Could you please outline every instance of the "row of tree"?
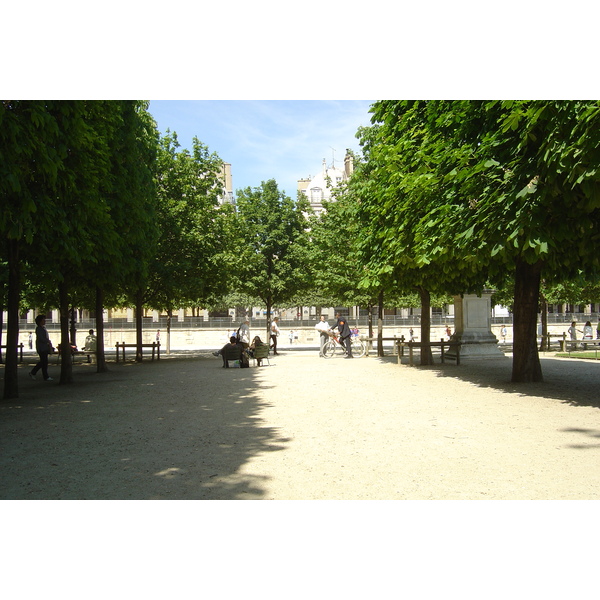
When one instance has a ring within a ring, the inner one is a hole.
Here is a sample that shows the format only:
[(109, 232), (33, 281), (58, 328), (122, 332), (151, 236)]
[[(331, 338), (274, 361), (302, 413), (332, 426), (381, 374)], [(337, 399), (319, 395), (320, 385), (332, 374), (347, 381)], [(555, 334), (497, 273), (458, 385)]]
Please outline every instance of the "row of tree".
[[(599, 260), (595, 251), (600, 207), (598, 162), (600, 105), (596, 102), (376, 102), (372, 108), (372, 126), (358, 130), (364, 156), (355, 158), (355, 173), (321, 217), (313, 216), (303, 195), (293, 200), (279, 189), (274, 179), (237, 192), (237, 208), (220, 203), (222, 161), (195, 137), (191, 150), (181, 149), (175, 133), (160, 136), (144, 101), (5, 101), (0, 104), (0, 228), (5, 242), (0, 258), (7, 291), (2, 300), (9, 313), (4, 391), (5, 399), (18, 395), (17, 365), (18, 317), (22, 309), (60, 307), (62, 347), (68, 347), (68, 314), (74, 306), (95, 309), (99, 341), (103, 339), (103, 306), (136, 306), (137, 340), (141, 346), (143, 308), (172, 312), (179, 307), (266, 306), (269, 316), (273, 307), (359, 305), (370, 309), (407, 305), (416, 292), (423, 308), (422, 341), (429, 340), (429, 305), (449, 302), (449, 295), (480, 290), (491, 285), (513, 297), (515, 347), (513, 381), (542, 379), (536, 343), (536, 327), (540, 289), (593, 289)], [(72, 381), (71, 363), (66, 356), (61, 368), (61, 384)], [(98, 358), (98, 371), (106, 370), (102, 346)], [(505, 292), (514, 281), (514, 293)], [(431, 354), (422, 352), (426, 364)]]
[[(0, 275), (4, 281), (2, 301), (8, 312), (4, 399), (18, 396), (17, 353), (19, 315), (25, 308), (60, 308), (62, 348), (69, 348), (69, 314), (73, 307), (95, 309), (98, 339), (103, 340), (103, 306), (136, 306), (138, 345), (142, 340), (142, 316), (145, 305), (171, 313), (174, 306), (205, 304), (224, 292), (222, 273), (230, 255), (227, 208), (219, 208), (221, 160), (194, 138), (192, 152), (180, 148), (175, 134), (161, 137), (144, 101), (3, 101), (0, 105), (0, 229), (3, 239)], [(60, 383), (72, 382), (72, 367), (69, 353), (62, 353)], [(98, 346), (98, 372), (106, 370), (103, 345)]]
[[(97, 371), (106, 371), (102, 315), (104, 306), (135, 306), (137, 359), (141, 361), (142, 317), (146, 308), (163, 311), (168, 315), (167, 345), (169, 338), (169, 320), (174, 310), (183, 307), (219, 308), (230, 305), (265, 304), (270, 311), (273, 306), (294, 305), (312, 280), (304, 267), (311, 257), (307, 252), (307, 205), (283, 194), (274, 179), (237, 192), (237, 208), (218, 202), (223, 191), (221, 159), (194, 137), (191, 150), (181, 148), (175, 133), (160, 135), (144, 101), (3, 101), (0, 105), (0, 230), (5, 243), (0, 250), (1, 306), (8, 310), (4, 388), (4, 399), (18, 397), (17, 349), (20, 313), (34, 307), (41, 311), (60, 308), (61, 348), (69, 348), (69, 316), (75, 307), (94, 310), (99, 341)], [(72, 382), (73, 372), (69, 353), (62, 353), (60, 384)]]
[[(26, 293), (39, 299), (38, 306), (59, 305), (61, 314), (61, 345), (68, 348), (68, 310), (72, 302), (94, 294), (99, 305), (104, 293), (119, 291), (119, 282), (127, 280), (141, 284), (143, 273), (136, 265), (145, 258), (148, 248), (143, 240), (154, 240), (153, 205), (149, 200), (153, 193), (154, 180), (152, 170), (156, 149), (156, 130), (142, 103), (131, 102), (39, 101), (3, 101), (0, 105), (0, 196), (3, 200), (0, 215), (0, 230), (5, 241), (3, 256), (6, 269), (8, 322), (4, 398), (18, 396), (16, 352), (18, 337), (18, 318), (23, 297), (23, 281), (27, 282)], [(61, 383), (71, 379), (70, 361), (66, 359), (61, 374)]]
[[(514, 342), (512, 381), (539, 381), (543, 379), (537, 348), (536, 329), (541, 287), (568, 283), (581, 289), (598, 278), (600, 259), (597, 250), (600, 232), (600, 101), (379, 101), (372, 108), (372, 126), (359, 131), (365, 160), (358, 165), (347, 192), (347, 213), (357, 228), (356, 260), (363, 270), (360, 284), (363, 289), (417, 289), (421, 295), (425, 316), (430, 292), (451, 293), (478, 292), (489, 285), (502, 289), (513, 282)], [(424, 323), (421, 337), (427, 342), (428, 328)]]

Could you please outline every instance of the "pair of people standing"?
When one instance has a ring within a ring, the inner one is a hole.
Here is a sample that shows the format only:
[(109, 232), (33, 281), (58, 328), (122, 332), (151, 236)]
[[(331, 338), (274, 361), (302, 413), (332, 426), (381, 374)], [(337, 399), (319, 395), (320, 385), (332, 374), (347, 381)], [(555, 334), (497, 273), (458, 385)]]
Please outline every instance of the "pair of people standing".
[[(236, 337), (239, 343), (243, 346), (244, 350), (247, 350), (250, 345), (250, 332), (249, 325), (250, 321), (247, 317), (244, 322), (240, 326), (236, 333)], [(270, 347), (274, 350), (274, 354), (277, 355), (277, 337), (279, 336), (280, 332), (278, 325), (279, 317), (275, 317), (271, 323), (270, 332), (270, 336), (271, 342)]]
[(320, 320), (314, 327), (319, 331), (320, 339), (320, 345), (319, 356), (323, 357), (323, 349), (325, 344), (329, 338), (329, 330), (337, 327), (341, 343), (346, 350), (346, 354), (345, 358), (353, 358), (351, 343), (351, 339), (352, 331), (351, 331), (346, 317), (342, 317), (339, 312), (336, 315), (336, 324), (331, 328), (323, 315), (320, 316)]

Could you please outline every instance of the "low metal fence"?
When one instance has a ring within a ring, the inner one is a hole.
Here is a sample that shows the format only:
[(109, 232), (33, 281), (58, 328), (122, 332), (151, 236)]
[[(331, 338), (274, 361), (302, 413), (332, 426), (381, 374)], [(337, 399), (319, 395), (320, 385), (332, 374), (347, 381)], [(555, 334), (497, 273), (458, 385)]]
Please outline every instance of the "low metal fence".
[[(216, 318), (188, 317), (181, 319), (174, 316), (171, 320), (171, 329), (224, 329), (236, 330), (244, 318), (214, 317)], [(600, 317), (600, 313), (548, 313), (547, 322), (549, 326), (555, 325), (570, 324), (573, 320), (580, 324), (589, 321), (596, 324)], [(391, 315), (386, 315), (383, 319), (383, 327), (421, 327), (421, 318), (417, 315), (404, 317)], [(309, 327), (313, 327), (318, 319), (315, 315), (307, 319), (279, 319), (279, 326), (284, 329), (297, 329)], [(125, 330), (136, 329), (135, 321), (129, 321), (125, 319), (108, 319), (103, 323), (106, 330)], [(167, 330), (167, 317), (161, 317), (157, 320), (145, 316), (142, 327), (146, 330)], [(438, 315), (434, 314), (431, 318), (431, 327), (447, 326), (453, 327), (455, 318), (451, 315)], [(492, 316), (489, 321), (493, 325), (501, 325), (512, 326), (513, 322), (512, 314), (507, 316)], [(367, 316), (352, 317), (348, 315), (349, 323), (360, 328), (367, 328), (369, 320)], [(75, 322), (75, 328), (79, 331), (96, 328), (96, 320), (82, 320)], [(267, 322), (264, 317), (251, 317), (251, 326), (256, 329), (266, 328)], [(48, 330), (56, 330), (60, 328), (60, 323), (47, 317), (46, 326)], [(20, 331), (34, 330), (36, 325), (21, 319), (20, 324)], [(375, 316), (372, 321), (373, 327), (377, 328), (378, 320)], [(329, 317), (330, 324), (334, 321), (333, 317)], [(538, 323), (542, 322), (538, 315)]]

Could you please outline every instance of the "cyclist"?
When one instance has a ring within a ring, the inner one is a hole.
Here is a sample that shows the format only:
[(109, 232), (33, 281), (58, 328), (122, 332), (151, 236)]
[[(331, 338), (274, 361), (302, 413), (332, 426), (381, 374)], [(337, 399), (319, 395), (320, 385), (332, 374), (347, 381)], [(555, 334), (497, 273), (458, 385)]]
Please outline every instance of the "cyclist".
[(334, 327), (337, 326), (340, 337), (340, 341), (346, 349), (346, 354), (345, 358), (353, 358), (351, 344), (351, 331), (346, 318), (341, 316), (340, 313), (336, 313), (336, 317), (337, 321)]

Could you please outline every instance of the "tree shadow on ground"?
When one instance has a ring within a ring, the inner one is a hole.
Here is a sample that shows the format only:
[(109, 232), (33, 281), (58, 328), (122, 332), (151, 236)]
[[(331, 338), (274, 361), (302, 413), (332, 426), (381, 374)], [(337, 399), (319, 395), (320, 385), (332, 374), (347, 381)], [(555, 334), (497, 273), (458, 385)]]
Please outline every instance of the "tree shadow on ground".
[(585, 438), (591, 438), (592, 441), (597, 441), (597, 443), (568, 444), (570, 445), (566, 446), (573, 449), (581, 449), (600, 448), (600, 430), (595, 429), (581, 428), (564, 428), (559, 431), (567, 433), (576, 433), (580, 434)]
[[(439, 377), (463, 380), (483, 388), (492, 388), (502, 392), (556, 400), (574, 406), (600, 408), (600, 361), (569, 359), (541, 355), (542, 370), (544, 381), (533, 383), (514, 383), (510, 382), (512, 371), (512, 356), (503, 356), (492, 359), (474, 360), (464, 360), (458, 367), (454, 362), (441, 364), (436, 356), (434, 365), (409, 367), (407, 357), (402, 358), (403, 364), (398, 369), (407, 368), (428, 369), (436, 372)], [(397, 357), (387, 356), (379, 359), (385, 362), (396, 363)], [(419, 359), (417, 355), (415, 362), (417, 366)]]
[(259, 499), (264, 497), (267, 482), (264, 477), (244, 471), (244, 466), (261, 454), (282, 450), (288, 441), (273, 427), (266, 427), (260, 413), (267, 404), (261, 400), (257, 378), (260, 369), (222, 369), (218, 360), (186, 358), (143, 363), (109, 364), (109, 373), (97, 374), (94, 365), (77, 365), (74, 384), (60, 386), (56, 382), (30, 381), (27, 376), (28, 364), (20, 367), (20, 399), (0, 403), (0, 499)]

